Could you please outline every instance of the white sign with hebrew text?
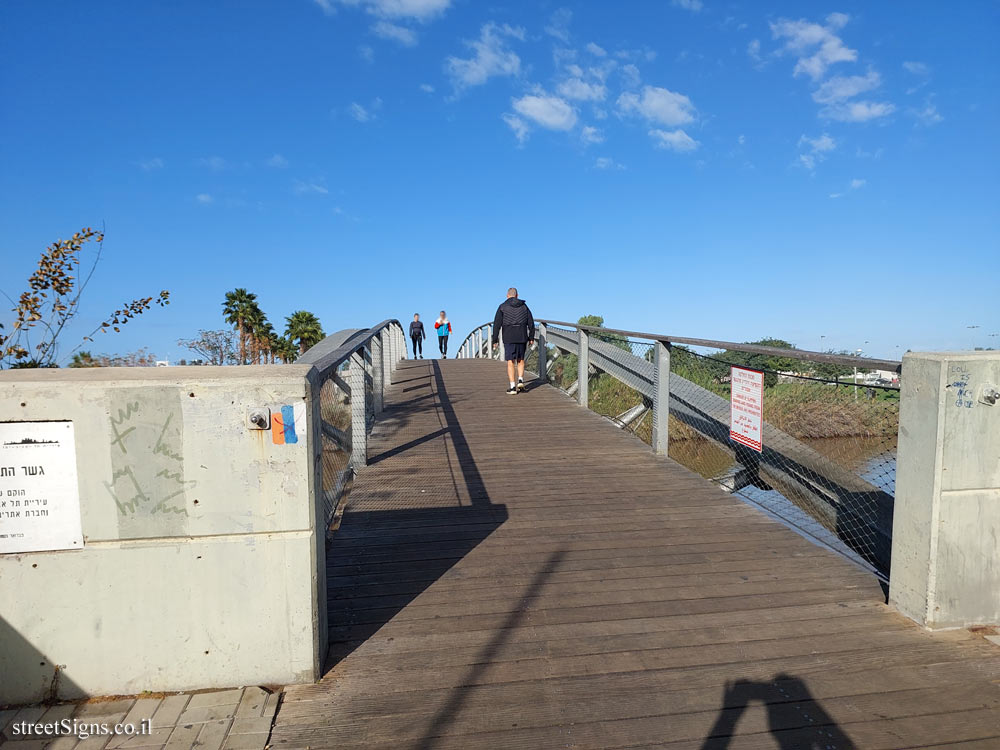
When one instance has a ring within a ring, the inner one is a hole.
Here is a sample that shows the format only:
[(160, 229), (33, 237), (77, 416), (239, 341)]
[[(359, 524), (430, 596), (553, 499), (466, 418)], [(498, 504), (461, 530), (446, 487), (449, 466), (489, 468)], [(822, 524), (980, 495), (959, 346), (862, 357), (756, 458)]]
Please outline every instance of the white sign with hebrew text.
[(0, 422), (0, 554), (83, 548), (83, 542), (73, 422)]

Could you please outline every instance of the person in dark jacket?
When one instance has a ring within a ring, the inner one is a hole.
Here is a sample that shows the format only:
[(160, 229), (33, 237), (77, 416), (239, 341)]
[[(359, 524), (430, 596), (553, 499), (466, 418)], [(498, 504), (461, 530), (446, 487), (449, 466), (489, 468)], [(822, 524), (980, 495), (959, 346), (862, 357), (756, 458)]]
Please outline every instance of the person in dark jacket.
[(419, 314), (414, 314), (413, 319), (409, 327), (409, 332), (412, 344), (415, 359), (422, 359), (422, 341), (426, 339), (426, 335), (423, 324), (419, 319)]
[(493, 324), (493, 344), (497, 345), (502, 331), (509, 382), (508, 394), (515, 394), (524, 390), (523, 376), (527, 349), (533, 343), (535, 326), (531, 311), (523, 300), (519, 299), (517, 289), (512, 287), (507, 291), (507, 299), (498, 307)]

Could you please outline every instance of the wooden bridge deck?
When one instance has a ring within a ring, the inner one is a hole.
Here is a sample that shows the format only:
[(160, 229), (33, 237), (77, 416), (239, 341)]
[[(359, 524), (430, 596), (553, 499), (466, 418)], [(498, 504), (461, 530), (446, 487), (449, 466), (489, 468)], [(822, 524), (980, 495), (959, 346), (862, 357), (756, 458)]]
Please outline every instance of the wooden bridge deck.
[(485, 360), (403, 362), (369, 446), (371, 464), (359, 477), (327, 560), (332, 644), (328, 672), (320, 684), (288, 688), (270, 740), (276, 748), (775, 748), (1000, 748), (1000, 648), (965, 630), (931, 636), (887, 608), (878, 582), (841, 558), (809, 542), (677, 464), (652, 455), (644, 445), (547, 385), (515, 397), (505, 395), (501, 364)]

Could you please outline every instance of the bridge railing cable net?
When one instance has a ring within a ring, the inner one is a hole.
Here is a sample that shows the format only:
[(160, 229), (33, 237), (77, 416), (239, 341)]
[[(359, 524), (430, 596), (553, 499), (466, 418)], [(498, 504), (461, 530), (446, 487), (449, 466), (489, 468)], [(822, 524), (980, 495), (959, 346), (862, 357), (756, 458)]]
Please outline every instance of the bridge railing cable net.
[(384, 406), (385, 393), (398, 362), (406, 357), (405, 340), (402, 327), (397, 320), (387, 320), (371, 328), (346, 330), (331, 335), (308, 350), (296, 363), (313, 365), (319, 392), (322, 450), (321, 466), (323, 499), (328, 536), (336, 529), (344, 500), (349, 493), (354, 476), (368, 461), (368, 436)]
[[(889, 573), (899, 411), (900, 362), (795, 349), (625, 331), (546, 320), (537, 321), (536, 346), (529, 352), (526, 368), (651, 447), (812, 538), (886, 579)], [(756, 372), (762, 415), (758, 446), (750, 447), (731, 438), (732, 375), (734, 367)], [(489, 357), (489, 323), (473, 330), (459, 348), (459, 357)], [(493, 347), (493, 359), (503, 356)]]

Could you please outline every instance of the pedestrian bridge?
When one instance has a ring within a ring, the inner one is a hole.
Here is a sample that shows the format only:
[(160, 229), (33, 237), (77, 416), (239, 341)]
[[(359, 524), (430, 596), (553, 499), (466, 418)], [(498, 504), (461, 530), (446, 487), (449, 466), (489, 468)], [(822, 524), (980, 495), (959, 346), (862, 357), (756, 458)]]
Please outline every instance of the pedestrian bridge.
[[(536, 372), (518, 396), (505, 395), (505, 370), (482, 335), (469, 336), (457, 360), (406, 360), (399, 326), (391, 320), (375, 328), (338, 333), (293, 367), (307, 380), (309, 430), (299, 420), (299, 441), (316, 444), (316, 536), (328, 535), (325, 553), (315, 544), (316, 627), (324, 630), (309, 643), (309, 630), (290, 632), (272, 604), (279, 591), (245, 572), (229, 576), (233, 605), (209, 608), (223, 618), (247, 600), (246, 618), (295, 640), (320, 652), (315, 681), (286, 687), (269, 742), (275, 748), (992, 748), (1000, 747), (1000, 649), (976, 630), (927, 631), (886, 604), (886, 581), (868, 559), (738, 496), (659, 452), (617, 422), (586, 407)], [(259, 453), (262, 466), (287, 449), (288, 426), (269, 424)], [(230, 664), (265, 663), (269, 649), (248, 632)], [(282, 529), (240, 537), (239, 551), (260, 555)], [(586, 390), (591, 359), (584, 331), (575, 350)], [(185, 382), (176, 382), (185, 410), (203, 394)], [(543, 375), (551, 372), (542, 335), (533, 364)], [(269, 563), (289, 571), (303, 558), (284, 553)], [(244, 399), (238, 425), (252, 419), (255, 402)], [(801, 452), (814, 477), (825, 465)], [(653, 371), (650, 383), (659, 389), (664, 378)], [(186, 534), (198, 536), (193, 513)], [(659, 354), (642, 360), (663, 367)]]

